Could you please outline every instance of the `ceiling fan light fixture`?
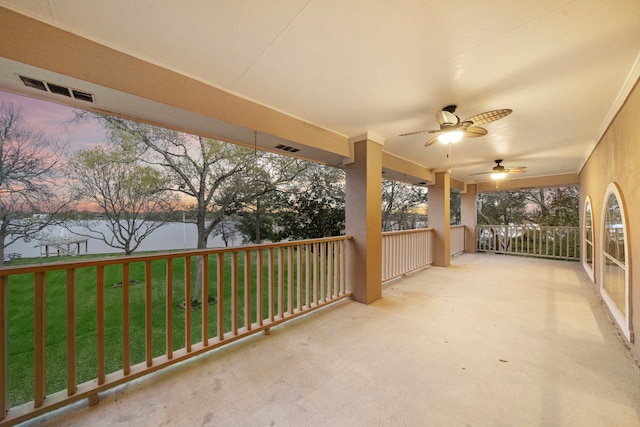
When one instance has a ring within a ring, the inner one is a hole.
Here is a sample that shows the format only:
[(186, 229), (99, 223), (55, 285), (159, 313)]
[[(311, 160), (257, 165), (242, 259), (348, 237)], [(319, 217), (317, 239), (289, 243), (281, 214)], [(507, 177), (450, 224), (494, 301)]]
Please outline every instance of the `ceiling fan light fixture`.
[(455, 130), (451, 131), (445, 132), (438, 136), (438, 140), (440, 143), (447, 144), (455, 143), (459, 141), (460, 141), (464, 134), (465, 133), (461, 130)]
[(490, 174), (491, 179), (498, 180), (504, 179), (506, 177), (507, 173), (505, 172), (494, 172)]

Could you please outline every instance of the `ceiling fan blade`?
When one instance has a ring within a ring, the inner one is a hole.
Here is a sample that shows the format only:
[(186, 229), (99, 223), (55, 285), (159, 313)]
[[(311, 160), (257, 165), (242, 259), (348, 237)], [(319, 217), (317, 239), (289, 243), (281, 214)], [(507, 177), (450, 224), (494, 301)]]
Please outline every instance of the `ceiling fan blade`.
[(475, 126), (471, 126), (467, 128), (466, 128), (464, 132), (464, 137), (468, 138), (477, 137), (483, 136), (487, 134), (487, 130), (481, 127)]
[(526, 171), (526, 167), (522, 166), (518, 167), (508, 168), (504, 170), (508, 173), (525, 173)]
[(438, 141), (438, 136), (436, 136), (432, 138), (425, 143), (425, 147), (427, 147), (432, 145)]
[(472, 116), (462, 122), (470, 122), (474, 125), (482, 125), (502, 118), (512, 113), (512, 109), (500, 109), (488, 111)]
[(425, 133), (432, 133), (441, 132), (441, 130), (420, 130), (422, 131), (418, 131), (401, 134), (398, 136), (407, 136)]
[[(526, 166), (522, 166), (507, 168), (500, 164), (504, 161), (501, 159), (495, 160), (496, 166), (493, 167), (491, 171), (470, 174), (469, 176), (481, 175), (486, 174), (502, 174), (522, 173), (526, 173)], [(492, 179), (494, 176), (492, 175)]]

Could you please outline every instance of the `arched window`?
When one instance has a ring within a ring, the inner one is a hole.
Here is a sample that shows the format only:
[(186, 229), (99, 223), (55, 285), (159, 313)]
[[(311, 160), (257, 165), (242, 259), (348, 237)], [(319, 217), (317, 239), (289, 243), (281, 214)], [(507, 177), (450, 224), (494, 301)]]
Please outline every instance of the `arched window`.
[(593, 223), (591, 201), (587, 195), (585, 202), (583, 219), (584, 217), (583, 230), (584, 241), (583, 250), (583, 264), (586, 271), (593, 281), (594, 279), (594, 269), (593, 265), (594, 261), (593, 259), (594, 253), (594, 238)]
[(601, 294), (612, 314), (625, 336), (630, 340), (629, 295), (628, 283), (629, 271), (627, 252), (626, 217), (620, 192), (617, 186), (611, 183), (607, 189), (604, 201), (602, 218), (601, 261)]
[(585, 269), (593, 281), (593, 249), (594, 251), (593, 242), (593, 216), (591, 213), (591, 200), (588, 195), (584, 203), (584, 228), (582, 234), (584, 237), (584, 255), (582, 259)]

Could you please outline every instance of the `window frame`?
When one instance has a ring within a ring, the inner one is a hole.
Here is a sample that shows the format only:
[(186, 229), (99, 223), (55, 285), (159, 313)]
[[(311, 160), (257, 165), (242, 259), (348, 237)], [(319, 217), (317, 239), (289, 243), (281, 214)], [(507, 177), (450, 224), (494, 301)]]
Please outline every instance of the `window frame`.
[[(605, 192), (605, 196), (603, 200), (601, 217), (600, 221), (601, 227), (599, 250), (600, 269), (600, 294), (617, 324), (620, 328), (624, 336), (632, 343), (631, 335), (630, 300), (629, 295), (630, 259), (628, 251), (629, 246), (628, 241), (628, 224), (624, 200), (617, 184), (612, 182), (608, 186)], [(605, 247), (610, 240), (605, 235), (607, 231), (606, 225), (608, 205), (608, 201), (612, 194), (615, 197), (619, 207), (624, 235), (623, 243), (624, 249), (624, 264), (605, 251)], [(606, 258), (610, 259), (617, 265), (624, 270), (625, 286), (625, 313), (623, 314), (605, 287), (606, 263)]]
[[(590, 196), (586, 196), (583, 208), (582, 230), (583, 236), (582, 265), (593, 283), (595, 283), (595, 263), (597, 255), (597, 249), (595, 243), (595, 237), (596, 231), (594, 226), (593, 207)], [(587, 235), (587, 230), (586, 226), (587, 222), (587, 213), (588, 211), (591, 221), (591, 241), (588, 240)], [(591, 263), (587, 263), (587, 246), (591, 246), (591, 255), (592, 259)], [(589, 211), (586, 210), (588, 206)]]

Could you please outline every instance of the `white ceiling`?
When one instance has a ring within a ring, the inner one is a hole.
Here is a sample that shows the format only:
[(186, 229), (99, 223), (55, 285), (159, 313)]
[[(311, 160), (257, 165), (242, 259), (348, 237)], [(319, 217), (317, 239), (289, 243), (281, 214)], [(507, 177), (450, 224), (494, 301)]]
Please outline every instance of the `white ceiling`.
[[(469, 182), (475, 179), (470, 174), (491, 169), (494, 159), (503, 158), (505, 166), (527, 166), (527, 177), (578, 172), (640, 74), (640, 0), (472, 0), (449, 2), (426, 0), (284, 0), (272, 2), (250, 0), (216, 1), (129, 0), (89, 1), (55, 0), (0, 0), (0, 5), (302, 119), (349, 137), (371, 131), (385, 139), (384, 150), (438, 171), (448, 169), (447, 147), (439, 144), (424, 149), (428, 134), (400, 137), (401, 133), (439, 127), (434, 115), (446, 105), (457, 103), (460, 119), (491, 109), (512, 108), (513, 115), (486, 125), (489, 135), (462, 141), (452, 147), (452, 177)], [(24, 88), (10, 88), (7, 76), (23, 65), (0, 59), (0, 86), (24, 93)], [(122, 93), (104, 94), (103, 99), (127, 109)], [(146, 109), (166, 122), (167, 112), (157, 105), (148, 105)], [(179, 117), (197, 127), (198, 117)], [(222, 123), (208, 124), (225, 128)]]

